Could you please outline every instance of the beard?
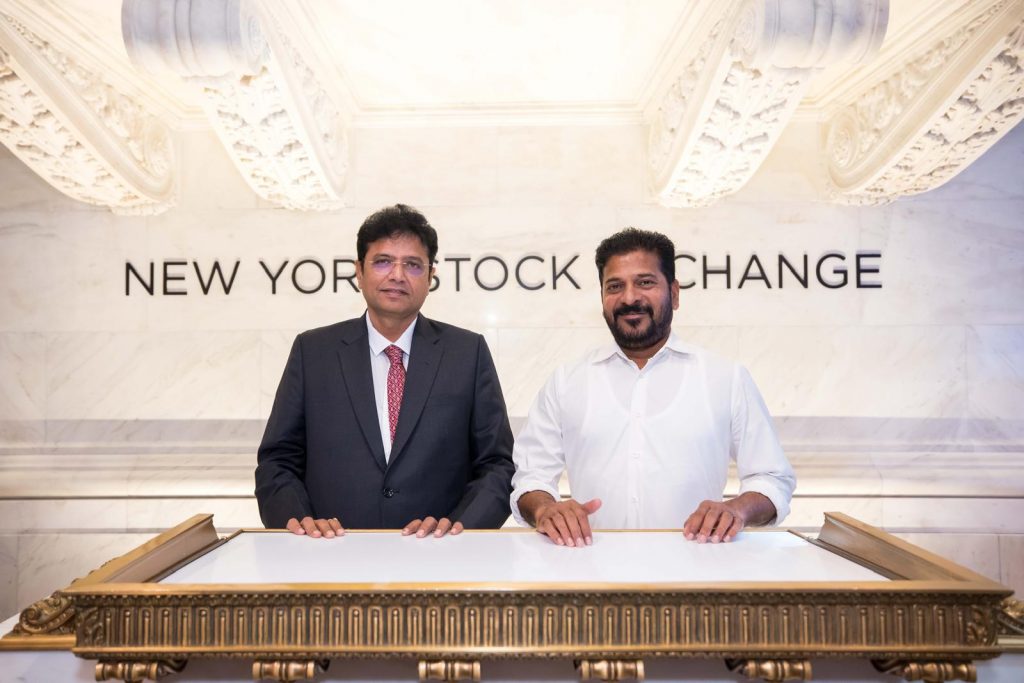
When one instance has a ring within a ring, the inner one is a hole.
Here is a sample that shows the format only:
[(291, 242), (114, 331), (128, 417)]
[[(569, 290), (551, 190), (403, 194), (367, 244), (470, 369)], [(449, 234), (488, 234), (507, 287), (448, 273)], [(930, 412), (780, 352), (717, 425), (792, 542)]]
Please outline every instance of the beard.
[[(653, 307), (646, 305), (632, 304), (619, 306), (612, 313), (611, 317), (606, 313), (604, 317), (616, 343), (620, 348), (633, 350), (648, 348), (667, 338), (671, 331), (673, 312), (670, 299), (663, 302), (661, 314), (656, 318)], [(635, 325), (620, 320), (621, 317), (630, 314), (646, 314), (649, 318), (649, 323), (642, 320)]]

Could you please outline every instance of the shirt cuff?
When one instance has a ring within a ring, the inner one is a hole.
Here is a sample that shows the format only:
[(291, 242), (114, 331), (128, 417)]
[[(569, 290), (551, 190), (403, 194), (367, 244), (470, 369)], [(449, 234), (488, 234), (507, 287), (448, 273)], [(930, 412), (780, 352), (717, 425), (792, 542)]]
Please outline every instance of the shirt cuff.
[(520, 497), (532, 491), (539, 491), (547, 493), (556, 501), (562, 500), (558, 490), (545, 483), (537, 481), (524, 481), (519, 484), (512, 493), (510, 497), (510, 505), (513, 519), (521, 526), (532, 528), (532, 525), (525, 521), (519, 509), (518, 502)]
[(742, 482), (740, 488), (740, 494), (748, 492), (760, 493), (769, 499), (776, 509), (776, 516), (764, 526), (777, 526), (787, 517), (790, 511), (790, 494), (782, 489), (777, 483), (765, 478), (752, 477)]

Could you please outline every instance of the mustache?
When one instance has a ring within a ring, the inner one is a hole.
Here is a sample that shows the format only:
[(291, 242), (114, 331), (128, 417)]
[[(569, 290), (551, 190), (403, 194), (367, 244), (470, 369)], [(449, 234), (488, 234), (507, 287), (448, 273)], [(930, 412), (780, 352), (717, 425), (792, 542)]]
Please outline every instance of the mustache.
[(614, 317), (617, 318), (624, 315), (645, 313), (653, 318), (654, 314), (653, 307), (639, 304), (623, 304), (615, 309), (613, 312)]

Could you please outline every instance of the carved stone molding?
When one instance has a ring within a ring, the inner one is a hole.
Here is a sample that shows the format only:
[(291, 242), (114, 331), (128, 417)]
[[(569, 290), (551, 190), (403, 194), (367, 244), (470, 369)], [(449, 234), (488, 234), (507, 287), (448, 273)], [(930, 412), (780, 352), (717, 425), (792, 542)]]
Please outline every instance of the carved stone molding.
[(102, 79), (101, 75), (84, 67), (73, 55), (60, 51), (10, 14), (0, 13), (0, 142), (56, 189), (77, 200), (110, 208), (118, 214), (157, 214), (174, 205), (174, 153), (169, 130), (161, 121), (146, 112), (140, 104)]
[(831, 196), (838, 202), (853, 204), (880, 204), (938, 187), (962, 171), (1024, 117), (1024, 4), (1005, 0), (993, 4), (942, 39), (931, 43), (900, 68), (865, 91), (848, 95), (848, 104), (837, 111), (827, 123), (825, 140)]
[(768, 0), (749, 0), (741, 5), (734, 4), (705, 31), (705, 38), (682, 68), (675, 73), (660, 99), (649, 110), (648, 158), (654, 193), (663, 205), (686, 207), (707, 205), (740, 189), (760, 166), (793, 113), (816, 69), (842, 60), (856, 62), (867, 58), (880, 46), (888, 20), (888, 0), (876, 0), (858, 3)]
[(168, 70), (195, 84), (201, 92), (206, 114), (239, 171), (257, 194), (275, 204), (289, 209), (324, 210), (340, 207), (343, 183), (347, 167), (347, 135), (342, 114), (279, 21), (257, 0), (210, 0), (201, 4), (184, 0), (125, 0), (121, 12), (126, 49), (135, 64), (150, 71)]

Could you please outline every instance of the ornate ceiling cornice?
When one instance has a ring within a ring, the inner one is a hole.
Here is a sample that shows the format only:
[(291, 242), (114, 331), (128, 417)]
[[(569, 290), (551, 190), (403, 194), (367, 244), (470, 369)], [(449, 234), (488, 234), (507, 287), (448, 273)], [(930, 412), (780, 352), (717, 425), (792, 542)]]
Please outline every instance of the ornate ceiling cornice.
[[(0, 16), (0, 140), (52, 186), (71, 197), (120, 212), (156, 213), (174, 204), (178, 174), (189, 168), (175, 159), (174, 134), (183, 128), (212, 127), (247, 184), (264, 200), (287, 209), (323, 210), (341, 207), (349, 166), (349, 139), (352, 128), (412, 126), (425, 131), (444, 126), (646, 126), (644, 174), (654, 200), (669, 207), (704, 207), (744, 187), (761, 166), (786, 128), (817, 131), (786, 147), (807, 153), (773, 156), (772, 167), (801, 172), (820, 198), (849, 204), (877, 204), (937, 187), (969, 164), (1024, 117), (1024, 5), (1018, 0), (955, 0), (934, 9), (923, 0), (905, 0), (898, 22), (888, 25), (888, 0), (731, 0), (721, 3), (697, 3), (662, 13), (675, 19), (649, 57), (630, 72), (636, 95), (603, 101), (572, 80), (563, 83), (572, 98), (535, 101), (529, 88), (511, 88), (509, 98), (479, 102), (451, 85), (464, 82), (467, 93), (494, 93), (477, 79), (446, 79), (431, 63), (413, 71), (444, 94), (425, 105), (401, 99), (401, 86), (419, 52), (403, 48), (409, 34), (388, 33), (386, 14), (363, 8), (358, 12), (267, 0), (83, 0), (66, 4), (7, 0)], [(396, 81), (359, 102), (346, 74), (360, 74), (361, 56), (383, 54), (378, 72)], [(530, 63), (545, 63), (543, 54), (519, 64), (512, 55), (487, 62), (488, 67), (517, 74), (520, 86), (531, 78)], [(340, 51), (330, 41), (343, 22), (359, 49)], [(502, 31), (508, 13), (481, 11), (480, 25)], [(567, 21), (565, 9), (554, 8), (549, 17)], [(887, 29), (896, 33), (880, 48)]]
[(660, 98), (649, 110), (648, 160), (653, 193), (666, 206), (690, 207), (707, 205), (741, 188), (760, 166), (788, 122), (816, 70), (838, 61), (857, 63), (870, 57), (880, 46), (888, 21), (888, 0), (873, 0), (858, 3), (772, 0), (750, 0), (742, 4), (731, 3), (709, 20), (696, 51), (671, 77)]
[(125, 0), (122, 11), (124, 36), (129, 55), (137, 65), (151, 72), (170, 71), (192, 82), (200, 91), (207, 116), (239, 171), (258, 196), (284, 208), (306, 210), (334, 209), (342, 205), (341, 195), (348, 162), (347, 133), (341, 111), (318, 80), (316, 66), (308, 63), (280, 22), (257, 1), (239, 0), (193, 3), (188, 0)]
[(76, 56), (58, 49), (10, 14), (0, 12), (0, 141), (53, 187), (76, 200), (111, 208), (114, 212), (150, 214), (162, 212), (174, 204), (174, 149), (168, 127), (138, 102), (103, 79), (100, 74), (82, 66)]
[(975, 13), (937, 40), (934, 36), (895, 71), (861, 92), (851, 95), (826, 123), (825, 145), (828, 179), (833, 200), (853, 204), (877, 204), (933, 189), (958, 174), (1024, 117), (1024, 3), (1003, 0), (978, 11), (977, 5), (968, 8)]

